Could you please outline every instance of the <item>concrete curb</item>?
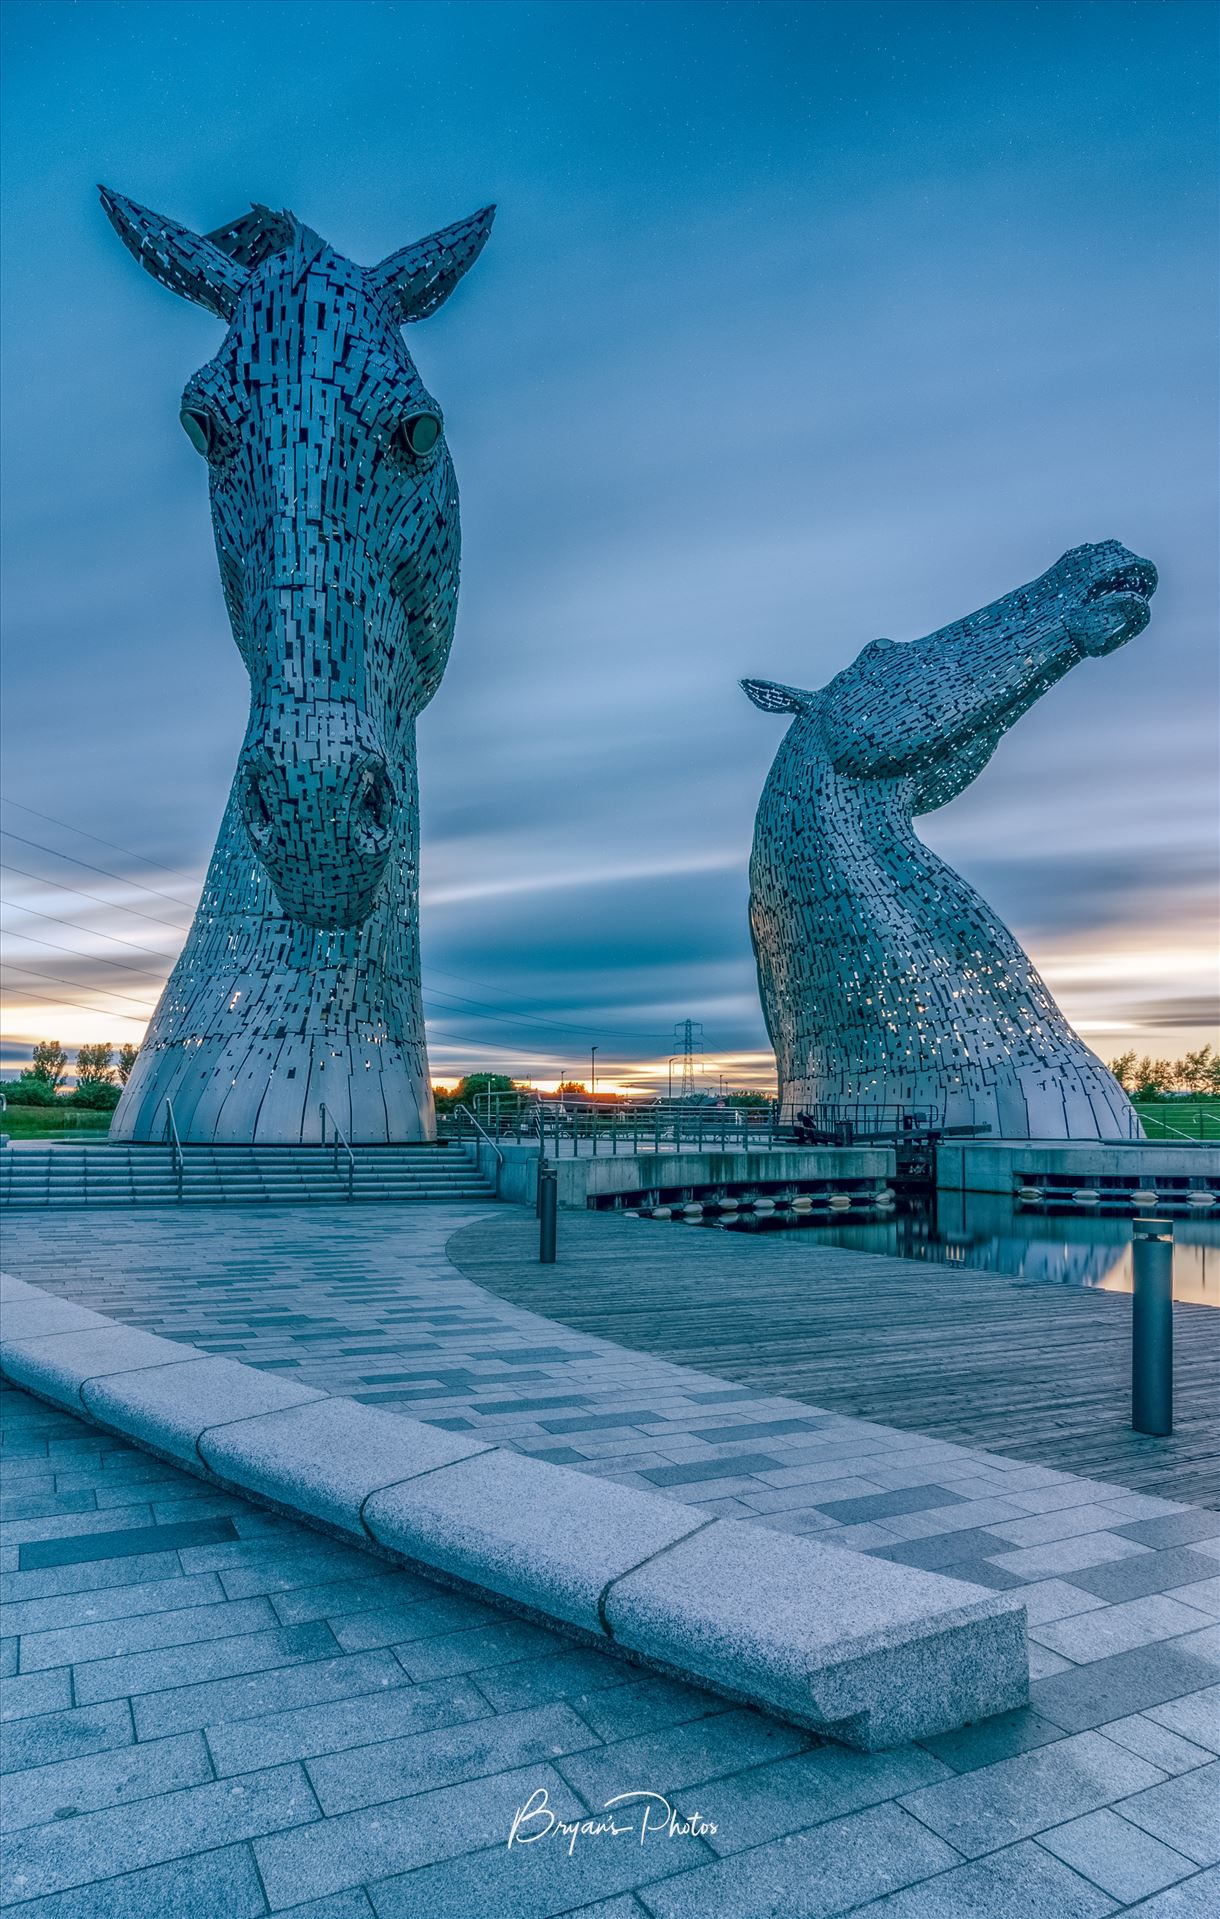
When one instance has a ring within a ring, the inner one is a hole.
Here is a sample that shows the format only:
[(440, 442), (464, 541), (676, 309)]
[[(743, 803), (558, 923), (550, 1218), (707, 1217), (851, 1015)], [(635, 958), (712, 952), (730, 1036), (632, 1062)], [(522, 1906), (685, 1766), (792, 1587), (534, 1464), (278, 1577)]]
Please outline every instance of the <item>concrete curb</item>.
[(710, 1519), (663, 1497), (580, 1474), (295, 1383), (114, 1322), (19, 1280), (0, 1280), (0, 1371), (13, 1383), (215, 1483), (596, 1643), (613, 1644), (638, 1663), (666, 1671), (868, 1751), (950, 1730), (1027, 1702), (1026, 1609), (1017, 1597), (734, 1520)]

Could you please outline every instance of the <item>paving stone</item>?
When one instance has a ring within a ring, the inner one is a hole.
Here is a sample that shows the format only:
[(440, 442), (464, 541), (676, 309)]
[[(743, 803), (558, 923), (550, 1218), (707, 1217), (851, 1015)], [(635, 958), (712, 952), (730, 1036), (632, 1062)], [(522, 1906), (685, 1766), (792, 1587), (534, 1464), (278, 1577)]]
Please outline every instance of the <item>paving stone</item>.
[(1038, 1642), (1077, 1664), (1089, 1663), (1145, 1644), (1171, 1639), (1207, 1624), (1208, 1615), (1172, 1599), (1160, 1592), (1142, 1598), (1108, 1606), (1098, 1613), (1088, 1613), (1030, 1630)]
[(261, 1919), (268, 1909), (251, 1853), (246, 1845), (231, 1845), (139, 1870), (121, 1873), (83, 1887), (24, 1902), (16, 1911), (22, 1919), (214, 1919)]
[(1121, 1809), (1123, 1817), (1177, 1850), (1199, 1866), (1220, 1864), (1220, 1762), (1214, 1762), (1124, 1799)]
[(130, 1744), (135, 1737), (130, 1708), (125, 1700), (95, 1706), (74, 1708), (6, 1723), (0, 1749), (5, 1774), (31, 1767), (39, 1767)]
[(938, 1485), (923, 1485), (882, 1492), (853, 1499), (817, 1502), (820, 1511), (843, 1524), (850, 1525), (886, 1519), (892, 1516), (945, 1508), (966, 1503), (960, 1496)]
[(361, 1884), (366, 1884), (484, 1846), (505, 1844), (514, 1814), (536, 1790), (544, 1788), (557, 1815), (567, 1819), (586, 1817), (584, 1808), (554, 1771), (548, 1767), (530, 1766), (522, 1771), (506, 1773), (323, 1820), (255, 1842), (255, 1856), (272, 1909)]
[(1031, 1708), (1021, 1708), (920, 1742), (921, 1747), (957, 1773), (970, 1772), (1064, 1738), (1063, 1729), (1041, 1718)]
[(894, 1805), (886, 1805), (836, 1819), (670, 1879), (641, 1887), (637, 1894), (654, 1919), (766, 1919), (824, 1919), (920, 1877), (939, 1872), (958, 1862), (952, 1850)]
[(1215, 1617), (1220, 1617), (1220, 1578), (1209, 1578), (1169, 1589), (1167, 1596), (1188, 1605), (1192, 1605)]
[[(1174, 1775), (1208, 1763), (1215, 1753), (1182, 1737), (1149, 1715), (1135, 1714), (1123, 1719), (1107, 1722), (1098, 1729), (1102, 1734), (1141, 1756), (1168, 1774)], [(1212, 1730), (1220, 1747), (1220, 1729), (1213, 1720)]]
[(207, 1725), (206, 1736), (217, 1774), (223, 1776), (317, 1755), (339, 1753), (404, 1736), (490, 1717), (491, 1707), (469, 1682), (459, 1679), (428, 1686), (400, 1686), (379, 1691), (360, 1691), (350, 1697), (330, 1700), (324, 1698), (282, 1710), (263, 1712), (254, 1717)]
[(1091, 1592), (1082, 1590), (1076, 1583), (1051, 1579), (1024, 1585), (1021, 1593), (1030, 1628), (1096, 1610), (1108, 1602)]
[(1149, 1548), (1162, 1549), (1188, 1545), (1203, 1541), (1220, 1539), (1220, 1514), (1189, 1508), (1174, 1514), (1126, 1524), (1117, 1529), (1126, 1538)]
[(180, 1731), (200, 1729), (230, 1718), (235, 1720), (289, 1709), (300, 1704), (325, 1702), (407, 1684), (402, 1667), (389, 1653), (378, 1652), (286, 1664), (227, 1679), (172, 1686), (169, 1690), (137, 1697), (132, 1703), (138, 1738), (146, 1739)]
[(173, 1646), (179, 1646), (279, 1627), (279, 1622), (266, 1599), (175, 1607), (167, 1611), (81, 1624), (50, 1631), (26, 1633), (22, 1638), (21, 1657), (23, 1671), (79, 1663)]
[(597, 1736), (567, 1704), (557, 1704), (510, 1715), (484, 1717), (472, 1723), (416, 1733), (309, 1760), (306, 1769), (319, 1802), (327, 1816), (537, 1763), (555, 1762), (560, 1756), (599, 1744)]
[(1096, 1734), (1087, 1732), (925, 1788), (903, 1798), (900, 1803), (967, 1857), (976, 1857), (1159, 1783), (1156, 1768)]
[(826, 1745), (728, 1776), (666, 1791), (685, 1818), (696, 1812), (717, 1827), (715, 1834), (706, 1835), (706, 1844), (718, 1855), (725, 1856), (882, 1802), (950, 1776), (948, 1768), (929, 1754), (910, 1746), (879, 1754), (861, 1754), (842, 1747)]
[(1063, 1672), (1038, 1682), (1031, 1687), (1031, 1705), (1041, 1715), (1070, 1733), (1103, 1725), (1108, 1720), (1147, 1710), (1212, 1685), (1216, 1675), (1211, 1663), (1191, 1654), (1180, 1641), (1156, 1643)]
[(221, 1518), (183, 1521), (164, 1526), (143, 1526), (136, 1522), (121, 1530), (94, 1530), (75, 1537), (62, 1537), (23, 1544), (20, 1550), (20, 1570), (36, 1570), (162, 1552), (234, 1539), (236, 1534), (230, 1519)]
[(1112, 1811), (1103, 1809), (1040, 1834), (1038, 1843), (1123, 1903), (1143, 1898), (1178, 1881), (1195, 1869), (1193, 1863)]
[(3, 1791), (4, 1827), (9, 1831), (204, 1783), (213, 1777), (206, 1747), (198, 1733), (128, 1746), (8, 1775)]
[(613, 1687), (582, 1696), (579, 1708), (582, 1716), (603, 1741), (613, 1742), (728, 1710), (727, 1702), (721, 1697), (658, 1675), (649, 1674), (635, 1682)]
[(283, 1767), (229, 1781), (215, 1782), (25, 1830), (9, 1839), (3, 1866), (4, 1898), (27, 1899), (111, 1877), (126, 1861), (137, 1858), (150, 1865), (318, 1818), (317, 1804), (300, 1767)]
[(958, 1562), (985, 1559), (988, 1554), (1001, 1552), (1007, 1549), (1007, 1542), (984, 1527), (950, 1532), (882, 1547), (875, 1552), (874, 1556), (930, 1571), (950, 1570), (953, 1577), (961, 1577), (957, 1569)]
[(73, 1703), (70, 1671), (65, 1666), (55, 1670), (11, 1677), (5, 1682), (0, 1699), (0, 1718), (5, 1722), (57, 1712), (69, 1708)]
[[(368, 1891), (378, 1919), (520, 1919), (547, 1919), (562, 1913), (566, 1919), (646, 1919), (646, 1908), (629, 1895), (604, 1897), (665, 1875), (680, 1872), (712, 1858), (703, 1842), (689, 1835), (670, 1839), (664, 1832), (649, 1831), (642, 1846), (637, 1829), (640, 1816), (619, 1808), (618, 1824), (635, 1823), (619, 1835), (578, 1838), (571, 1851), (564, 1835), (544, 1836), (545, 1821), (539, 1821), (526, 1840), (455, 1858), (373, 1884)], [(720, 1919), (709, 1907), (700, 1919)]]
[(436, 1588), (429, 1582), (412, 1574), (387, 1569), (362, 1579), (335, 1580), (272, 1594), (269, 1600), (283, 1624), (305, 1623), (311, 1619), (325, 1618), (333, 1623), (350, 1618), (361, 1612), (401, 1604), (410, 1604), (435, 1595)]
[(1040, 1579), (1049, 1576), (1071, 1577), (1075, 1573), (1093, 1566), (1138, 1555), (1148, 1548), (1115, 1533), (1103, 1531), (1032, 1547), (997, 1553), (993, 1556), (998, 1567), (1026, 1578)]
[(618, 1656), (592, 1649), (574, 1648), (552, 1652), (540, 1658), (519, 1661), (497, 1670), (479, 1670), (476, 1682), (479, 1690), (497, 1711), (510, 1711), (563, 1699), (579, 1700), (586, 1694), (624, 1685), (638, 1678), (640, 1669)]
[(556, 1760), (557, 1770), (591, 1807), (600, 1807), (617, 1794), (637, 1788), (641, 1783), (666, 1795), (807, 1749), (811, 1743), (809, 1735), (751, 1712), (729, 1711), (621, 1741), (607, 1747)]
[(1217, 1578), (1216, 1564), (1207, 1555), (1182, 1547), (1168, 1550), (1152, 1550), (1115, 1562), (1081, 1570), (1072, 1576), (1072, 1584), (1110, 1603), (1120, 1602), (1166, 1591), (1189, 1582)]
[(360, 1651), (385, 1646), (404, 1646), (414, 1641), (481, 1626), (494, 1626), (503, 1622), (503, 1613), (491, 1605), (464, 1595), (432, 1588), (416, 1602), (395, 1607), (358, 1613), (349, 1618), (328, 1621), (338, 1642), (345, 1650)]
[(852, 1919), (1102, 1919), (1118, 1909), (1113, 1899), (1034, 1843), (1026, 1840), (990, 1855), (985, 1859), (961, 1866), (853, 1910)]
[(419, 1682), (467, 1673), (481, 1673), (490, 1668), (550, 1652), (555, 1642), (545, 1629), (511, 1619), (502, 1619), (492, 1626), (459, 1631), (395, 1646), (395, 1655), (412, 1679)]
[(121, 1556), (115, 1560), (91, 1562), (34, 1572), (8, 1570), (0, 1574), (0, 1602), (16, 1604), (43, 1598), (65, 1597), (71, 1594), (121, 1587), (130, 1587), (181, 1575), (182, 1568), (175, 1551), (162, 1550), (133, 1557)]
[(225, 1680), (236, 1675), (280, 1668), (304, 1661), (316, 1661), (335, 1651), (335, 1641), (323, 1621), (307, 1625), (239, 1634), (215, 1641), (173, 1646), (156, 1651), (94, 1660), (75, 1669), (74, 1679), (77, 1701), (84, 1704), (117, 1697), (154, 1693), (168, 1687), (176, 1689), (204, 1681)]
[(668, 1487), (731, 1479), (769, 1471), (781, 1467), (781, 1460), (762, 1454), (746, 1453), (680, 1465), (674, 1465), (645, 1469), (643, 1476), (655, 1486)]
[(1131, 1908), (1129, 1919), (1215, 1919), (1215, 1914), (1220, 1905), (1220, 1869), (1210, 1869)]
[(1209, 1685), (1197, 1691), (1149, 1708), (1147, 1717), (1202, 1747), (1220, 1754), (1220, 1685)]
[(314, 1901), (280, 1910), (276, 1919), (374, 1919), (374, 1910), (363, 1888), (355, 1888)]

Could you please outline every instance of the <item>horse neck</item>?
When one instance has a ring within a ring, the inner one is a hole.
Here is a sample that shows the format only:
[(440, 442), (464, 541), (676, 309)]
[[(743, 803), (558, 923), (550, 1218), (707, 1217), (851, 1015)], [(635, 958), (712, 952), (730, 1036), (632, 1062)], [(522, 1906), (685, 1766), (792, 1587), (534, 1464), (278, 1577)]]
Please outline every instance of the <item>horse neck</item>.
[(915, 957), (923, 953), (942, 954), (955, 929), (985, 925), (992, 948), (1019, 969), (1032, 975), (1034, 968), (1011, 933), (971, 884), (918, 838), (912, 814), (914, 779), (860, 779), (837, 772), (827, 759), (801, 769), (798, 781), (786, 781), (783, 803), (815, 870), (800, 890), (805, 901), (813, 900), (821, 934), (833, 933), (841, 953), (855, 949), (876, 952), (878, 939), (888, 949)]

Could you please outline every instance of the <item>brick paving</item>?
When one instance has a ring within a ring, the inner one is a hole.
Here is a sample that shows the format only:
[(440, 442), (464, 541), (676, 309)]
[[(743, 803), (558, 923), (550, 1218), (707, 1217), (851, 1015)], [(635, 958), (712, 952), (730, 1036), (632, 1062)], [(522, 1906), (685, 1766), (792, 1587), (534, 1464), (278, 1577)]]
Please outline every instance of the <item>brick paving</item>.
[[(852, 1912), (878, 1919), (1066, 1919), (1131, 1911), (1146, 1919), (1202, 1919), (1220, 1904), (1220, 1643), (1216, 1514), (755, 1393), (547, 1322), (485, 1294), (448, 1264), (444, 1244), (474, 1208), (330, 1209), (299, 1213), (129, 1214), (9, 1223), (6, 1262), (19, 1275), (133, 1324), (681, 1500), (1024, 1592), (1036, 1675), (1030, 1709), (892, 1753), (856, 1755), (663, 1679), (226, 1496), (18, 1393), (7, 1393), (6, 1533), (1, 1563), (7, 1900), (36, 1919), (205, 1919), (292, 1911), (301, 1919), (585, 1914), (586, 1919), (787, 1919)], [(671, 1836), (610, 1833), (506, 1847), (512, 1813), (542, 1789), (560, 1819), (592, 1818), (615, 1793), (648, 1791), (716, 1829)]]

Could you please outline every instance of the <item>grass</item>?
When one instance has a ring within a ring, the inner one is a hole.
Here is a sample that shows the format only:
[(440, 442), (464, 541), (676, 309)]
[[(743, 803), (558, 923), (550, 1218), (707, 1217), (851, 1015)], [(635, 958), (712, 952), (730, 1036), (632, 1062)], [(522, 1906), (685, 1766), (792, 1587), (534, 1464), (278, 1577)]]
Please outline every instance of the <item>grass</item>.
[(107, 1111), (91, 1111), (86, 1109), (21, 1106), (10, 1104), (0, 1119), (0, 1130), (15, 1140), (46, 1140), (77, 1135), (96, 1140), (106, 1138), (112, 1114)]
[(1202, 1096), (1196, 1098), (1159, 1100), (1152, 1102), (1133, 1102), (1148, 1138), (1172, 1141), (1185, 1138), (1192, 1140), (1220, 1140), (1220, 1097)]

